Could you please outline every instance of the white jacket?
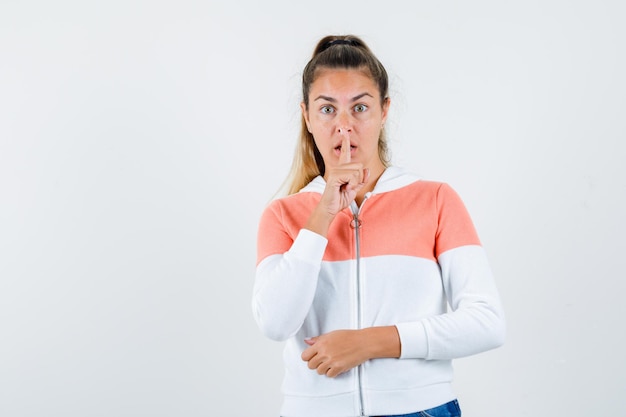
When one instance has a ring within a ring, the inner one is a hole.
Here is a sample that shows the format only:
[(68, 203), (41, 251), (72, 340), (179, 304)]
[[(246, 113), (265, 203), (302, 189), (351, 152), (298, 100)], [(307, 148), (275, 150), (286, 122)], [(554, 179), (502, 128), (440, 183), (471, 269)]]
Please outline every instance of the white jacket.
[[(467, 211), (458, 195), (446, 184), (422, 180), (393, 166), (384, 172), (373, 191), (367, 195), (360, 207), (353, 206), (338, 214), (331, 226), (327, 239), (303, 227), (325, 188), (323, 177), (317, 177), (299, 193), (272, 202), (263, 213), (259, 226), (257, 270), (253, 293), (253, 314), (262, 332), (272, 340), (287, 340), (284, 353), (285, 375), (283, 384), (284, 402), (280, 415), (288, 417), (342, 417), (409, 413), (434, 407), (456, 398), (451, 388), (452, 372), (451, 360), (497, 347), (504, 342), (505, 328), (503, 311), (487, 260)], [(303, 339), (340, 329), (354, 329), (395, 324), (400, 337), (402, 356), (398, 359), (373, 359), (335, 378), (322, 376), (309, 369), (300, 355), (307, 346)]]

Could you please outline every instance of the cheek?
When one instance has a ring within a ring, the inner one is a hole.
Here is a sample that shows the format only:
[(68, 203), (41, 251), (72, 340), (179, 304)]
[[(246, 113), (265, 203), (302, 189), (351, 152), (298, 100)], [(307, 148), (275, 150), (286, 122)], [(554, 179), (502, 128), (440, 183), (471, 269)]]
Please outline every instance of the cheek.
[(323, 140), (332, 134), (333, 128), (332, 124), (325, 121), (316, 121), (311, 124), (311, 132), (318, 140)]
[(367, 131), (369, 136), (374, 136), (378, 137), (382, 128), (382, 122), (383, 121), (370, 119), (362, 125), (365, 130)]

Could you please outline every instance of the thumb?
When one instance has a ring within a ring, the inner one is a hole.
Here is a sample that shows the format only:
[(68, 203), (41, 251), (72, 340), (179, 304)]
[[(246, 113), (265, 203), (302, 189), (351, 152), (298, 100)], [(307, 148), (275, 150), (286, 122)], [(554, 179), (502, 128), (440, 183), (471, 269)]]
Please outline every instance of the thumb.
[(310, 346), (314, 345), (317, 340), (317, 337), (309, 337), (311, 338), (306, 338), (304, 339), (305, 343), (309, 345)]

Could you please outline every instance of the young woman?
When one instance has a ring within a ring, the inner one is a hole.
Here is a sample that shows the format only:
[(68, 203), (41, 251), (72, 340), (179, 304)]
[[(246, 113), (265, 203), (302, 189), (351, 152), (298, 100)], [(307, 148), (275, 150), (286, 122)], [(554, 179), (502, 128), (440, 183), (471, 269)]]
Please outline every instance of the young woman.
[(258, 257), (253, 296), (253, 314), (263, 333), (273, 340), (286, 341), (282, 417), (418, 416), (460, 416), (460, 410), (451, 386), (452, 374), (451, 360), (498, 347), (504, 341), (505, 325), (500, 301), (486, 258), (470, 218), (459, 196), (447, 184), (425, 181), (389, 163), (384, 128), (390, 106), (387, 71), (360, 38), (353, 36), (331, 36), (321, 39), (303, 73), (302, 130), (290, 177), (289, 196), (272, 201), (261, 217), (258, 236)]

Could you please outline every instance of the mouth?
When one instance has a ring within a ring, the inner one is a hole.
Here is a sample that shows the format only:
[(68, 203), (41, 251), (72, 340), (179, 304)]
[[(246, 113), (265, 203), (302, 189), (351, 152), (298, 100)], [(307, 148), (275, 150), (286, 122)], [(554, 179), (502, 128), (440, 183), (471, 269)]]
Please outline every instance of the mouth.
[[(341, 151), (342, 146), (341, 145), (340, 143), (339, 145), (334, 148), (337, 151)], [(353, 151), (353, 150), (357, 148), (356, 147), (355, 145), (350, 145), (350, 150)]]
[[(339, 145), (335, 147), (334, 150), (335, 155), (339, 158), (341, 155), (341, 145)], [(352, 158), (355, 157), (356, 149), (358, 148), (354, 145), (351, 145), (350, 148), (350, 154)]]

